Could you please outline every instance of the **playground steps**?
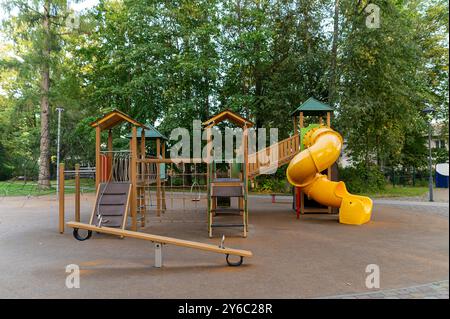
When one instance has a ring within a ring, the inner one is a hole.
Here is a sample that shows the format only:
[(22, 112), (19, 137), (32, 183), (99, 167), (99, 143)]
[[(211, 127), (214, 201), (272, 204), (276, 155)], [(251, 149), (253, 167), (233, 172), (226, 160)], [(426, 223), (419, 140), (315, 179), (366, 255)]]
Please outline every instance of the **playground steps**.
[(243, 186), (244, 188), (244, 183), (240, 179), (234, 178), (216, 178), (211, 184), (211, 197), (243, 197), (244, 195)]
[[(239, 178), (216, 178), (211, 183), (211, 194), (212, 204), (209, 210), (209, 235), (212, 236), (212, 229), (215, 228), (227, 227), (243, 228), (245, 238), (246, 234), (245, 201), (244, 182)], [(223, 198), (231, 199), (233, 197), (238, 199), (238, 208), (228, 208), (219, 206), (218, 199)], [(236, 221), (225, 220), (219, 217), (225, 217), (228, 219), (232, 216), (243, 216)]]
[(239, 185), (241, 186), (212, 186), (212, 192), (211, 196), (214, 197), (242, 197), (244, 196), (243, 191), (243, 185)]
[(100, 183), (98, 189), (96, 200), (91, 218), (91, 224), (98, 225), (100, 217), (102, 218), (101, 226), (116, 227), (123, 227), (126, 221), (129, 197), (132, 184), (124, 182), (109, 182), (107, 183)]
[(213, 228), (222, 227), (244, 227), (245, 225), (241, 223), (242, 224), (218, 224), (214, 223), (210, 226)]
[(216, 209), (211, 209), (211, 212), (215, 213), (215, 215), (241, 215), (244, 211), (244, 209), (226, 208), (214, 208)]
[[(249, 164), (248, 173), (249, 178), (252, 179), (260, 175), (265, 174), (272, 172), (279, 167), (286, 164), (290, 162), (293, 157), (300, 151), (300, 139), (298, 134), (290, 137), (270, 146), (255, 153), (249, 155), (248, 160)], [(259, 162), (261, 157), (268, 157), (269, 161), (269, 165), (263, 164)]]

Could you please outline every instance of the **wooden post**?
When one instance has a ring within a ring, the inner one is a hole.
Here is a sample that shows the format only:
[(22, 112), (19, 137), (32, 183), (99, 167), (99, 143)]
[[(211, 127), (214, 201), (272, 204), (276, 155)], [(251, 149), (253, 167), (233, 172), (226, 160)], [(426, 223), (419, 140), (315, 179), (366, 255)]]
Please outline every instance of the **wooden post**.
[(141, 135), (140, 152), (140, 157), (141, 159), (145, 159), (146, 153), (145, 142), (145, 131), (142, 127)]
[[(298, 190), (299, 194), (300, 208), (300, 214), (304, 214), (304, 194), (302, 189), (300, 187)], [(304, 126), (304, 117), (303, 112), (300, 112), (299, 121), (300, 131)], [(300, 132), (299, 145), (300, 149), (302, 148), (303, 142), (301, 136), (301, 130)]]
[(112, 176), (112, 169), (113, 155), (112, 150), (113, 152), (113, 144), (112, 131), (110, 128), (108, 131), (108, 140), (107, 144), (108, 148), (108, 164), (109, 170), (107, 174), (108, 174), (108, 181), (111, 180)]
[[(145, 171), (146, 165), (143, 161), (141, 164), (140, 170), (140, 189), (139, 200), (141, 223), (141, 227), (145, 227), (146, 220), (146, 200), (145, 202), (146, 192), (147, 180)], [(145, 140), (145, 132), (144, 128), (141, 128), (141, 134), (140, 153), (140, 157), (141, 159), (145, 159), (146, 155)]]
[(207, 174), (207, 207), (208, 229), (208, 233), (209, 237), (212, 237), (212, 224), (213, 220), (212, 215), (212, 199), (211, 197), (212, 193), (211, 186), (211, 182), (213, 177), (212, 175), (211, 150), (212, 146), (211, 145), (211, 129), (209, 126), (206, 130), (207, 134), (207, 146), (206, 144), (207, 150), (206, 158)]
[(64, 232), (65, 210), (65, 204), (64, 183), (64, 163), (61, 163), (58, 169), (59, 169), (59, 221), (59, 230), (60, 234), (63, 234)]
[[(162, 184), (162, 210), (165, 211), (166, 209), (166, 202), (165, 185), (165, 181), (163, 181)], [(166, 147), (165, 142), (166, 141), (162, 140), (162, 150), (161, 154), (163, 159), (165, 159), (165, 155)], [(166, 175), (165, 177), (167, 178)]]
[(319, 125), (322, 125), (323, 123), (323, 117), (321, 116), (319, 116)]
[(305, 213), (304, 210), (304, 203), (305, 199), (303, 190), (301, 188), (299, 189), (300, 195), (300, 214), (304, 214)]
[(75, 220), (76, 222), (80, 222), (80, 166), (81, 165), (77, 164), (75, 166)]
[(101, 149), (101, 131), (100, 126), (97, 126), (96, 129), (96, 175), (96, 188), (98, 188), (98, 187), (101, 182), (101, 153), (100, 155)]
[(295, 114), (293, 117), (293, 123), (294, 127), (293, 134), (294, 136), (297, 135), (297, 118)]
[(243, 134), (244, 140), (244, 167), (245, 171), (243, 175), (244, 179), (244, 212), (243, 216), (244, 222), (244, 237), (247, 237), (248, 227), (248, 179), (249, 177), (248, 172), (249, 168), (248, 157), (248, 129), (246, 125), (244, 125), (244, 130)]
[[(161, 188), (160, 169), (160, 163), (156, 163), (156, 181), (157, 187), (156, 191), (157, 211), (157, 216), (160, 216), (161, 212), (161, 200), (160, 196), (161, 192)], [(156, 138), (156, 158), (160, 160), (161, 148), (161, 143), (160, 138)], [(184, 175), (183, 178), (184, 180)]]
[(132, 186), (131, 193), (131, 201), (132, 199), (130, 210), (131, 208), (132, 224), (132, 230), (137, 231), (137, 171), (136, 173), (137, 165), (136, 161), (137, 159), (137, 131), (136, 126), (132, 127), (131, 151), (131, 182)]
[[(331, 112), (327, 112), (326, 117), (327, 125), (330, 129), (331, 127)], [(331, 181), (332, 179), (332, 167), (330, 166), (327, 170), (328, 179)], [(330, 205), (328, 208), (328, 212), (330, 215), (333, 211), (332, 207)]]
[[(327, 176), (329, 181), (333, 180), (332, 179), (332, 167), (330, 166), (327, 170)], [(332, 207), (330, 206), (328, 206), (328, 213), (331, 214), (332, 212)]]

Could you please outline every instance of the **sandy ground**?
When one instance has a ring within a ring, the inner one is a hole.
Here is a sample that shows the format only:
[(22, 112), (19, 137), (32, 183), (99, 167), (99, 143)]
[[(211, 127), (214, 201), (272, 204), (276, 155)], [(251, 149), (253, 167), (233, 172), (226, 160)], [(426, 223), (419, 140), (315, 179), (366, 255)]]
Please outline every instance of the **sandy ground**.
[[(226, 246), (251, 250), (255, 256), (245, 260), (241, 267), (227, 267), (224, 256), (190, 249), (170, 246), (164, 246), (164, 268), (154, 268), (154, 251), (152, 243), (131, 239), (120, 239), (95, 233), (91, 240), (83, 242), (75, 241), (69, 229), (62, 235), (57, 232), (57, 201), (52, 197), (32, 198), (0, 198), (0, 298), (221, 298), (294, 298), (327, 296), (368, 292), (365, 283), (366, 276), (365, 269), (368, 264), (378, 264), (381, 272), (381, 289), (391, 289), (424, 284), (449, 279), (449, 233), (448, 204), (415, 205), (413, 201), (396, 204), (376, 200), (371, 223), (361, 226), (350, 226), (338, 224), (336, 215), (304, 215), (296, 221), (289, 198), (278, 198), (274, 205), (268, 197), (255, 197), (250, 198), (250, 236), (244, 239), (227, 232)], [(214, 239), (207, 238), (205, 213), (202, 209), (192, 212), (168, 212), (161, 218), (150, 216), (148, 227), (141, 231), (218, 245), (220, 234)], [(69, 289), (65, 287), (66, 276), (65, 267), (70, 264), (78, 264), (81, 271), (80, 289)], [(82, 197), (82, 219), (87, 222), (93, 199), (91, 194)], [(73, 202), (68, 197), (66, 221), (73, 219)]]

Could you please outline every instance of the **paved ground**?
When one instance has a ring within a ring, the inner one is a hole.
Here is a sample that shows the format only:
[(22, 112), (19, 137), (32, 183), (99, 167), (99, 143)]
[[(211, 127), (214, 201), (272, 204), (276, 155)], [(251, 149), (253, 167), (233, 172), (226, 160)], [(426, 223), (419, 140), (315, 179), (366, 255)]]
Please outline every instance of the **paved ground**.
[[(273, 205), (269, 198), (257, 196), (250, 198), (250, 234), (246, 240), (227, 231), (226, 246), (252, 250), (255, 255), (239, 268), (227, 267), (223, 256), (171, 246), (164, 247), (165, 266), (161, 269), (152, 268), (154, 251), (150, 243), (132, 239), (120, 239), (95, 234), (91, 240), (84, 242), (75, 241), (68, 230), (64, 235), (57, 234), (57, 202), (51, 198), (30, 199), (18, 198), (0, 198), (0, 298), (116, 298), (315, 298), (329, 296), (336, 298), (418, 298), (425, 297), (448, 298), (449, 250), (448, 204), (429, 203), (375, 201), (372, 223), (361, 226), (351, 226), (338, 224), (336, 215), (305, 215), (296, 220), (288, 198), (279, 198)], [(208, 239), (206, 235), (205, 213), (202, 209), (192, 212), (167, 212), (163, 218), (150, 217), (150, 226), (143, 231), (186, 239), (217, 244), (220, 238)], [(81, 289), (67, 289), (65, 267), (69, 264), (78, 264), (81, 270)], [(377, 264), (380, 268), (380, 289), (374, 291), (365, 287), (367, 264)], [(82, 217), (86, 222), (92, 205), (92, 194), (82, 197)], [(66, 207), (68, 216), (72, 214), (73, 204), (68, 198)]]
[(325, 298), (330, 299), (449, 299), (449, 283), (448, 279), (443, 281), (397, 289), (381, 290), (375, 292), (371, 292), (358, 294), (354, 294), (331, 296)]

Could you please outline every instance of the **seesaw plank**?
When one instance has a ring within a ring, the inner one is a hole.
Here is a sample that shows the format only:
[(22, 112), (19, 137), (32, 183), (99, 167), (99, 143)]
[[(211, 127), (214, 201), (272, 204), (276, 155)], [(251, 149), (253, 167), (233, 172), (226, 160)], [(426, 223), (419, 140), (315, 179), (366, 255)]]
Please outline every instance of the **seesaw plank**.
[(120, 229), (107, 227), (100, 227), (83, 223), (75, 222), (68, 222), (65, 224), (69, 227), (93, 231), (101, 233), (133, 238), (145, 240), (164, 244), (168, 244), (177, 246), (190, 248), (223, 254), (236, 255), (234, 256), (251, 257), (253, 255), (251, 251), (228, 248), (221, 248), (214, 245), (179, 239), (168, 237)]

